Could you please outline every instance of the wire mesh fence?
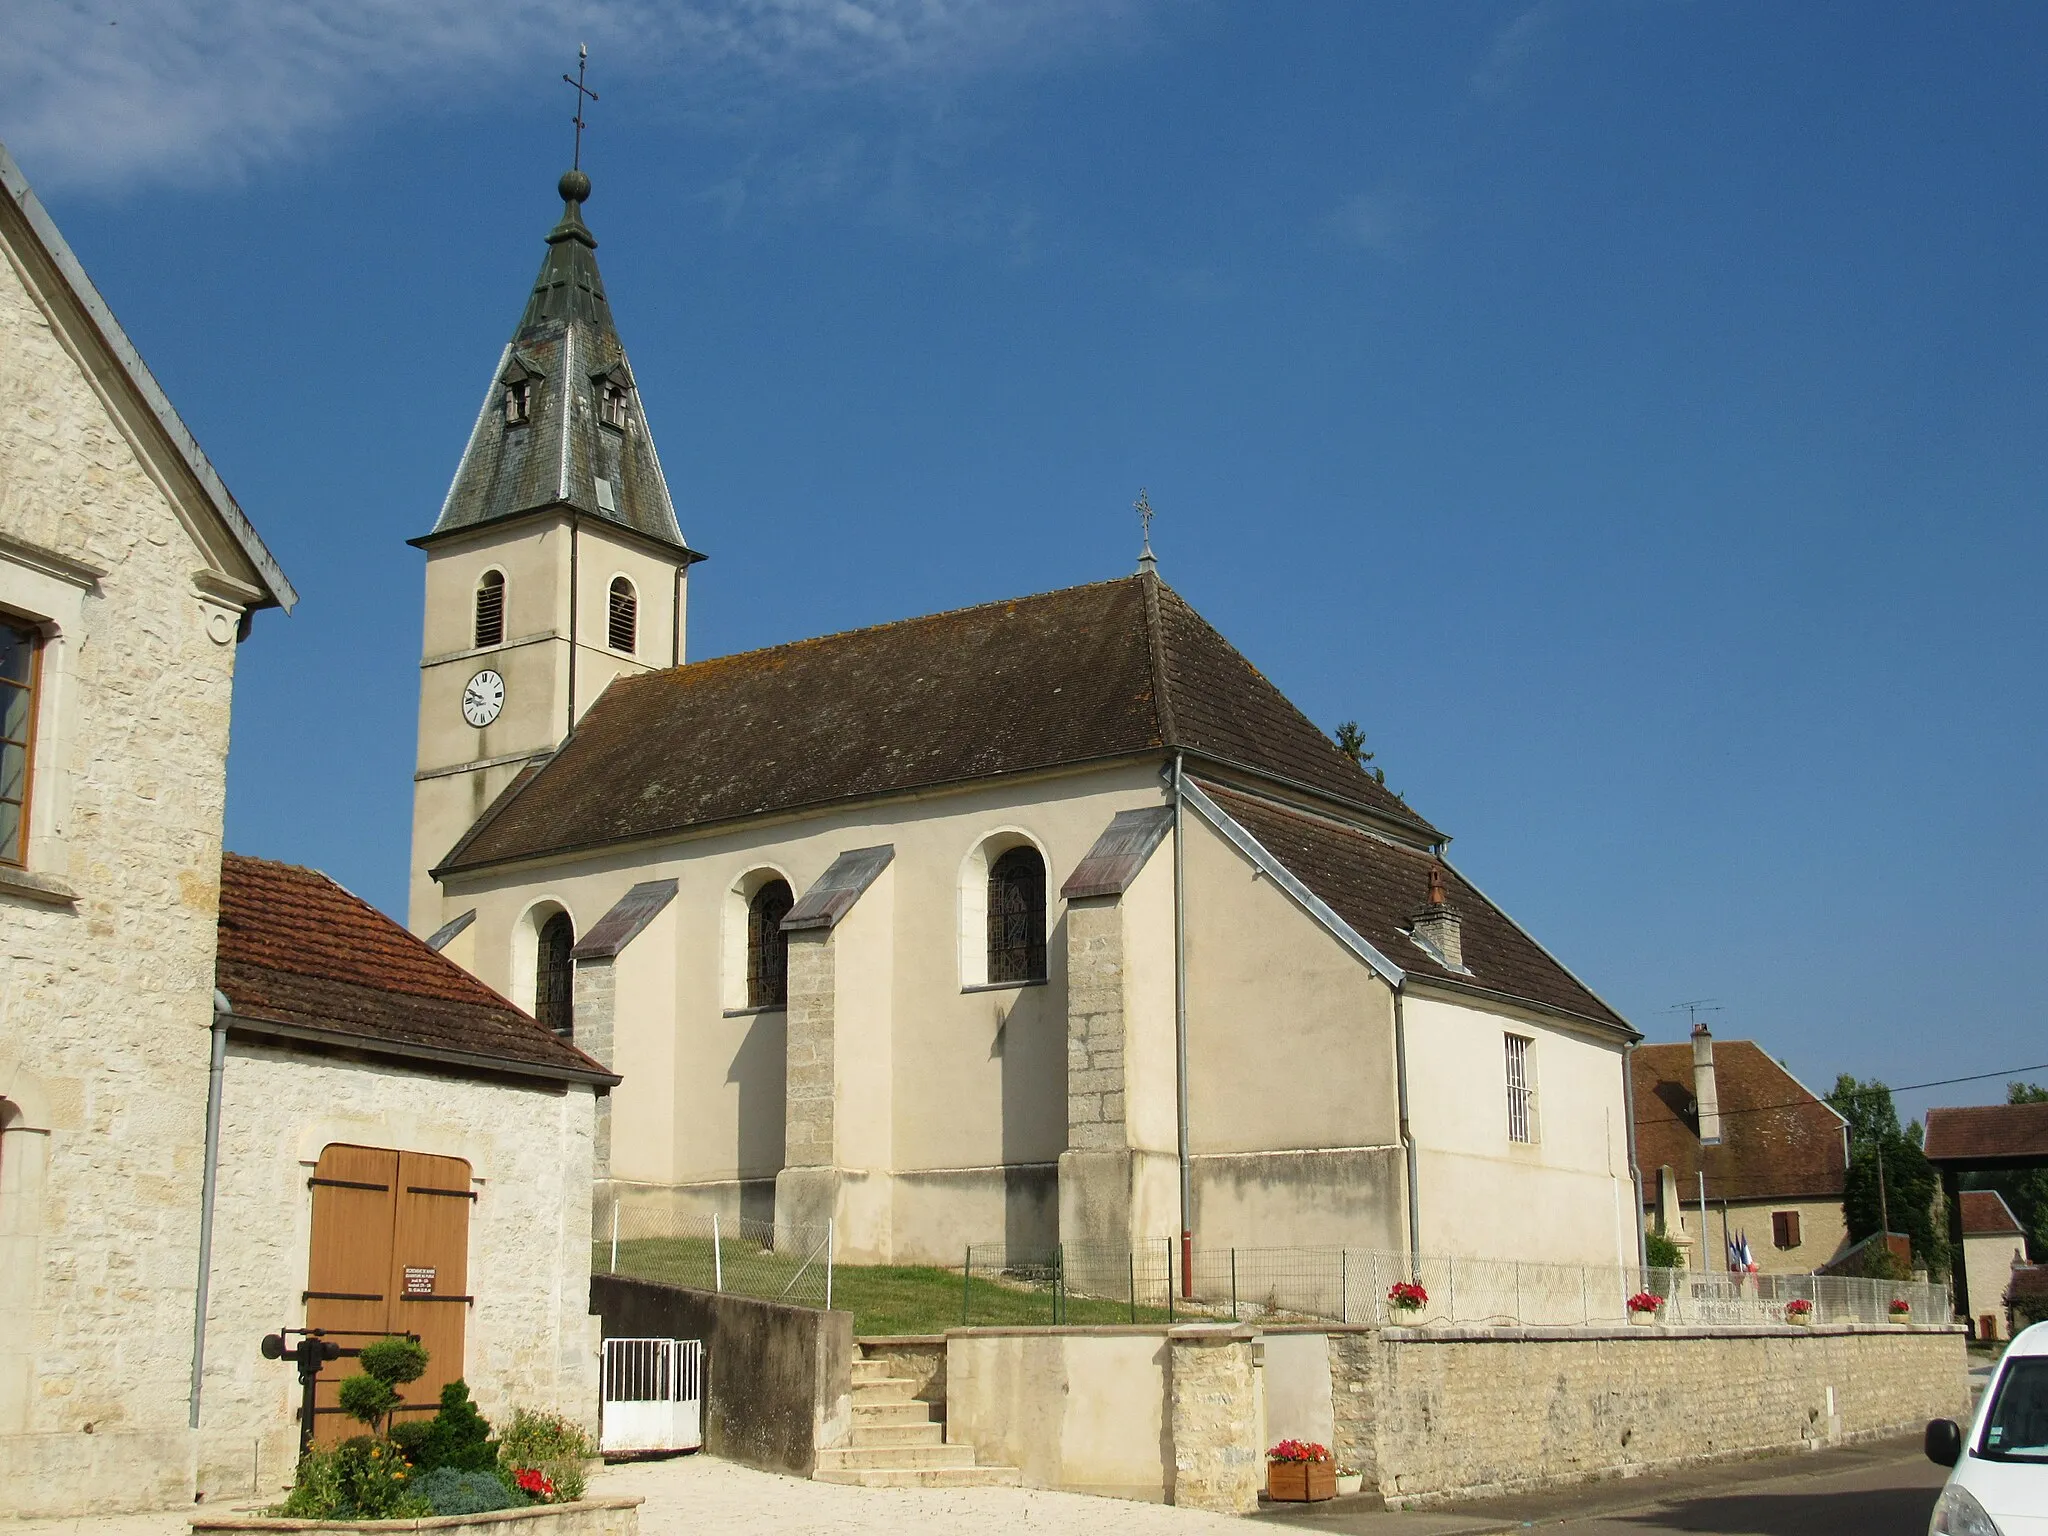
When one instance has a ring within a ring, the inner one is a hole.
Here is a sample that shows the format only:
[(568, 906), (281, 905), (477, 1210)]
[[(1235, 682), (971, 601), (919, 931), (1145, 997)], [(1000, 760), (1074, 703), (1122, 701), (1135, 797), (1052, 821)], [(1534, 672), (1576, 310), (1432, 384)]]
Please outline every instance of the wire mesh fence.
[(594, 1216), (593, 1268), (597, 1271), (698, 1289), (726, 1292), (813, 1308), (831, 1308), (833, 1297), (833, 1232), (830, 1224), (820, 1228), (682, 1211), (661, 1197), (636, 1199), (631, 1192), (601, 1194)]

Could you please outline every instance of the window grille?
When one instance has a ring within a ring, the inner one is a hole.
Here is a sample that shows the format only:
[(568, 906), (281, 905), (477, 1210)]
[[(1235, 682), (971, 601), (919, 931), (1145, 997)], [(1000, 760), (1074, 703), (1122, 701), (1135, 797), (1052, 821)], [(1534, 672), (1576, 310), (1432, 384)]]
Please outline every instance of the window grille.
[(475, 593), (474, 645), (477, 650), (501, 645), (504, 637), (504, 600), (505, 578), (499, 571), (485, 573)]
[(1781, 1249), (1790, 1249), (1800, 1246), (1801, 1238), (1800, 1213), (1793, 1211), (1779, 1211), (1772, 1214), (1773, 1235), (1774, 1247)]
[(599, 412), (601, 425), (623, 431), (627, 425), (627, 391), (621, 384), (607, 379), (599, 385)]
[(573, 1036), (573, 988), (574, 966), (571, 953), (575, 940), (572, 921), (566, 912), (557, 912), (544, 923), (540, 931), (537, 957), (535, 1018), (544, 1026), (565, 1039)]
[(532, 389), (531, 381), (522, 379), (506, 382), (504, 390), (504, 415), (507, 425), (525, 424), (530, 420)]
[(1505, 1037), (1507, 1087), (1508, 1136), (1512, 1142), (1529, 1143), (1536, 1139), (1535, 1090), (1530, 1058), (1533, 1040), (1508, 1033)]
[(788, 883), (776, 878), (765, 883), (750, 900), (747, 951), (747, 1005), (752, 1008), (784, 1007), (787, 1000), (788, 938), (780, 925), (795, 903)]
[(1046, 979), (1046, 879), (1044, 862), (1036, 849), (1026, 844), (1007, 851), (991, 865), (988, 888), (988, 981), (993, 984), (1035, 981)]
[(40, 634), (32, 627), (12, 622), (0, 622), (0, 862), (17, 865), (26, 863), (35, 724), (42, 644)]
[(630, 655), (636, 651), (637, 627), (637, 599), (631, 583), (623, 576), (613, 579), (609, 590), (608, 637), (610, 648)]

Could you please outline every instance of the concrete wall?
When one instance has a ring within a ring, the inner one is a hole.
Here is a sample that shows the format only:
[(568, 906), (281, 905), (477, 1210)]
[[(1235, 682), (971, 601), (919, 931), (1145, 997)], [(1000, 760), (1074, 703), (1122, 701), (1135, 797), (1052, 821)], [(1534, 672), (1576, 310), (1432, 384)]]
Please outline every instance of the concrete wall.
[(851, 1314), (810, 1309), (599, 1274), (591, 1277), (591, 1309), (602, 1317), (604, 1337), (659, 1337), (703, 1340), (705, 1352), (704, 1450), (762, 1469), (811, 1475), (817, 1450), (844, 1443), (851, 1429), (851, 1365), (854, 1353)]
[(190, 1503), (195, 1439), (186, 1427), (223, 806), (239, 604), (229, 591), (257, 599), (256, 576), (40, 251), (12, 201), (0, 201), (0, 608), (39, 627), (46, 645), (34, 757), (27, 867), (0, 882), (0, 1514), (53, 1515)]
[(519, 1406), (558, 1412), (596, 1431), (599, 1339), (585, 1284), (591, 1253), (589, 1189), (595, 1115), (592, 1091), (474, 1080), (233, 1041), (224, 1072), (221, 1140), (197, 1487), (210, 1498), (245, 1497), (288, 1482), (297, 1452), (297, 1384), (291, 1365), (260, 1358), (259, 1339), (282, 1326), (303, 1326), (311, 1233), (309, 1179), (324, 1148), (337, 1142), (464, 1158), (476, 1193), (469, 1226), (470, 1308), (461, 1371), (484, 1415), (503, 1424)]

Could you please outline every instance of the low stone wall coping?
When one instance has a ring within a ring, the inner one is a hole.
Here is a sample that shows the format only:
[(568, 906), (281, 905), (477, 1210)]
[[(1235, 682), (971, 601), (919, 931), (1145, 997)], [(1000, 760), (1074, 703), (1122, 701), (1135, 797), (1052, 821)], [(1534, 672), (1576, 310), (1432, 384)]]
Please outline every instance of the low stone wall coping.
[(931, 1334), (883, 1335), (876, 1336), (860, 1335), (855, 1338), (856, 1345), (867, 1347), (918, 1346), (938, 1346), (944, 1344), (948, 1335), (944, 1333)]
[[(1244, 1340), (1266, 1330), (1249, 1323), (1216, 1322), (1195, 1323), (1098, 1325), (1078, 1326), (1003, 1325), (954, 1329), (933, 1343), (956, 1338), (978, 1338), (1012, 1336), (1101, 1337), (1152, 1336), (1195, 1342)], [(878, 1346), (896, 1342), (924, 1342), (920, 1337), (908, 1336), (900, 1339), (864, 1338), (859, 1342)], [(1336, 1324), (1326, 1328), (1313, 1328), (1294, 1330), (1312, 1332), (1341, 1331)]]
[(1639, 1339), (1653, 1341), (1689, 1338), (1723, 1338), (1925, 1334), (1929, 1336), (1966, 1333), (1962, 1324), (1912, 1325), (1844, 1323), (1840, 1324), (1694, 1325), (1482, 1326), (1389, 1327), (1379, 1331), (1389, 1342), (1416, 1343), (1445, 1342), (1523, 1342)]
[(480, 1527), (522, 1520), (581, 1524), (575, 1517), (611, 1510), (636, 1510), (645, 1500), (639, 1496), (605, 1496), (552, 1505), (533, 1505), (461, 1516), (435, 1516), (385, 1520), (339, 1521), (257, 1516), (193, 1517), (189, 1527), (196, 1536), (209, 1532), (407, 1532)]

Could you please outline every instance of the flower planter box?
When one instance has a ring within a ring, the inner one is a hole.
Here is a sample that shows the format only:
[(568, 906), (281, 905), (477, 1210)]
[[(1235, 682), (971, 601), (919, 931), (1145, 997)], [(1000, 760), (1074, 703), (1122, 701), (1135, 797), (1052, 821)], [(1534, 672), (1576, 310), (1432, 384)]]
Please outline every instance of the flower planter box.
[(1389, 1318), (1391, 1326), (1416, 1326), (1421, 1315), (1421, 1307), (1389, 1305)]
[(1628, 1318), (1633, 1326), (1654, 1326), (1658, 1321), (1658, 1313), (1654, 1311), (1631, 1311)]
[(428, 1517), (378, 1521), (331, 1521), (299, 1520), (256, 1515), (212, 1515), (194, 1518), (189, 1525), (193, 1536), (255, 1536), (259, 1533), (332, 1533), (336, 1536), (445, 1531), (452, 1536), (467, 1536), (473, 1527), (477, 1536), (638, 1536), (639, 1497), (588, 1497), (578, 1501), (552, 1505), (541, 1505), (462, 1516)]
[(1268, 1464), (1268, 1497), (1275, 1501), (1294, 1502), (1328, 1500), (1336, 1495), (1335, 1462), (1272, 1462)]
[(1357, 1495), (1362, 1492), (1363, 1482), (1363, 1475), (1359, 1473), (1344, 1474), (1340, 1473), (1335, 1476), (1335, 1492), (1338, 1497)]
[(1811, 1326), (1813, 1321), (1813, 1312), (1790, 1313), (1786, 1314), (1786, 1321), (1791, 1325), (1804, 1327)]

